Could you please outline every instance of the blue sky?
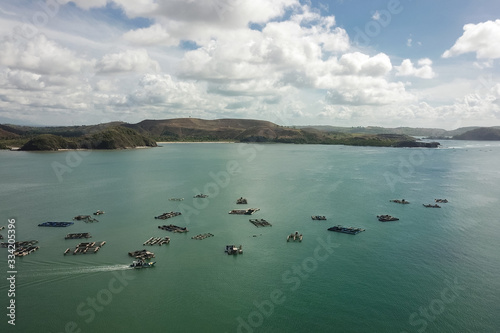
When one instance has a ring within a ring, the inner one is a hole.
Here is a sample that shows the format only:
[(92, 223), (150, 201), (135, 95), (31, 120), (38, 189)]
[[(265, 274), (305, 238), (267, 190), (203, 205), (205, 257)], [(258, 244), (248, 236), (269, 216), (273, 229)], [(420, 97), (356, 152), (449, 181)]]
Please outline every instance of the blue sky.
[(214, 0), (195, 1), (175, 0), (64, 0), (24, 1), (6, 0), (0, 7), (0, 123), (59, 125), (93, 124), (119, 120), (134, 123), (146, 119), (193, 117), (208, 119), (227, 118), (248, 118), (270, 120), (281, 125), (390, 126), (435, 127), (451, 129), (463, 126), (485, 126), (500, 125), (500, 42), (500, 1), (360, 0), (303, 1), (295, 0)]

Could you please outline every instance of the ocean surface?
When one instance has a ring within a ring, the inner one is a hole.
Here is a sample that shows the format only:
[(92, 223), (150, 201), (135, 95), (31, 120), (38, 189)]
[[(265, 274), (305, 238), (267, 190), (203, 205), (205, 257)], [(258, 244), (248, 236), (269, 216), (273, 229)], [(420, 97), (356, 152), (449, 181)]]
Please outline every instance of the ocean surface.
[[(158, 148), (115, 151), (73, 151), (45, 153), (0, 151), (0, 177), (1, 227), (14, 218), (16, 241), (38, 240), (39, 251), (15, 260), (15, 274), (8, 274), (7, 249), (0, 248), (0, 276), (1, 332), (420, 332), (500, 332), (500, 142), (443, 141), (440, 149), (406, 149), (317, 145), (192, 143), (164, 144)], [(66, 233), (89, 232), (95, 242), (107, 241), (97, 254), (62, 255), (65, 250), (85, 240), (64, 240)], [(143, 249), (155, 252), (156, 268), (132, 269), (128, 252)], [(78, 221), (66, 228), (45, 228), (36, 226), (45, 221), (71, 221), (76, 215), (89, 215), (98, 210), (105, 211), (94, 224)], [(326, 229), (337, 224), (367, 229), (356, 235), (331, 232)], [(152, 237), (172, 237), (169, 245), (144, 247), (143, 242)], [(171, 233), (157, 228), (170, 223), (190, 229), (187, 234)], [(227, 214), (234, 208), (261, 208), (252, 216)], [(226, 244), (242, 245), (244, 254), (231, 256), (224, 253)], [(159, 221), (153, 217), (169, 211), (180, 211), (183, 215)], [(248, 218), (267, 219), (273, 227), (256, 228)], [(396, 222), (379, 222), (375, 216), (388, 213), (401, 219)], [(303, 242), (286, 242), (286, 236), (295, 231), (303, 234)], [(9, 324), (9, 303), (15, 300), (15, 326)], [(438, 197), (449, 200), (438, 208), (424, 208)], [(191, 236), (211, 232), (214, 237), (194, 241)], [(10, 275), (15, 275), (15, 296), (10, 293)], [(248, 206), (235, 205), (238, 197), (247, 197)], [(312, 221), (311, 215), (326, 215), (327, 221)], [(410, 204), (400, 205), (389, 200), (405, 198)], [(205, 199), (193, 199), (199, 193), (210, 195)], [(6, 242), (7, 230), (0, 231)], [(176, 196), (184, 201), (168, 201)]]

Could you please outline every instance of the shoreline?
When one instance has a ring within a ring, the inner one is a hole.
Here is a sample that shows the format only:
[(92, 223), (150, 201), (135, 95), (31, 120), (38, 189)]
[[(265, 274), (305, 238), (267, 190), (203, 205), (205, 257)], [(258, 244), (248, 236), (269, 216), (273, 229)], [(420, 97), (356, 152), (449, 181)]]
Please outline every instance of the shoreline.
[(238, 143), (235, 141), (168, 141), (164, 142), (155, 142), (158, 144), (172, 144), (181, 143), (185, 144), (194, 143), (222, 143), (220, 144), (229, 143)]

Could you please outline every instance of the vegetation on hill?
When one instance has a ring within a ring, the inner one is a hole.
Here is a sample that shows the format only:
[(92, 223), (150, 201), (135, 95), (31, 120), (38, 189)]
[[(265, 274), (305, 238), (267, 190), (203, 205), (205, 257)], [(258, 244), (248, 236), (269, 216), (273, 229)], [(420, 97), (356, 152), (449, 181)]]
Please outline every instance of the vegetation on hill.
[[(423, 144), (405, 132), (417, 132), (422, 133), (426, 129), (413, 129), (409, 128), (387, 129), (379, 127), (362, 127), (344, 128), (328, 126), (290, 127), (275, 124), (267, 121), (247, 119), (229, 119), (207, 120), (192, 118), (179, 118), (163, 120), (145, 120), (135, 124), (116, 122), (96, 125), (59, 127), (34, 127), (10, 125), (0, 125), (0, 148), (20, 147), (24, 150), (50, 150), (80, 148), (95, 149), (117, 149), (141, 146), (155, 146), (156, 142), (167, 141), (186, 142), (201, 141), (261, 142), (276, 143), (317, 144), (333, 144), (367, 146), (420, 147), (436, 147), (437, 145)], [(428, 129), (427, 133), (442, 133), (435, 129)]]
[(51, 134), (40, 134), (31, 139), (21, 147), (21, 150), (38, 151), (47, 151), (63, 149), (118, 149), (131, 148), (139, 146), (156, 146), (156, 141), (150, 138), (146, 137), (131, 129), (119, 126), (115, 126), (96, 133), (75, 138), (66, 138)]
[(97, 133), (85, 138), (80, 141), (80, 148), (95, 149), (119, 149), (143, 146), (147, 146), (156, 147), (156, 141), (150, 138), (140, 134), (136, 131), (122, 126), (116, 126)]
[(51, 134), (41, 134), (28, 141), (28, 142), (21, 147), (21, 150), (34, 151), (56, 151), (60, 149), (76, 149), (77, 147), (76, 142), (71, 142), (62, 137)]
[(496, 128), (488, 128), (482, 127), (484, 128), (479, 128), (468, 131), (462, 134), (453, 136), (453, 139), (458, 140), (479, 140), (492, 141), (496, 141), (500, 140), (500, 129)]
[(166, 120), (146, 120), (136, 124), (123, 125), (143, 133), (147, 133), (152, 136), (158, 141), (177, 141), (181, 142), (198, 141), (227, 141), (242, 142), (312, 144), (335, 144), (369, 146), (393, 146), (401, 142), (411, 142), (416, 140), (412, 137), (401, 134), (386, 134), (352, 133), (337, 131), (327, 131), (313, 127), (304, 127), (300, 128), (281, 126), (267, 121), (255, 120), (233, 119), (206, 120), (191, 118), (182, 118)]

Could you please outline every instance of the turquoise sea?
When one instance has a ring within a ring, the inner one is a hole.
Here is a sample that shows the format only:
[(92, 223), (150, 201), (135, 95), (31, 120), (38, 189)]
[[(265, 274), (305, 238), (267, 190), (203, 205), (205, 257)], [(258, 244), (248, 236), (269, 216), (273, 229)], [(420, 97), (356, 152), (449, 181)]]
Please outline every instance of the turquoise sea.
[[(15, 274), (8, 274), (7, 249), (0, 248), (0, 276), (1, 332), (409, 332), (500, 332), (500, 142), (443, 141), (440, 149), (405, 149), (316, 145), (191, 143), (165, 144), (158, 148), (115, 151), (74, 151), (43, 153), (0, 151), (0, 173), (1, 227), (14, 220), (16, 241), (38, 240), (39, 251), (15, 260)], [(90, 232), (92, 241), (107, 241), (97, 254), (63, 255), (67, 247), (75, 247), (81, 240), (64, 240), (66, 233)], [(131, 270), (128, 252), (146, 248), (155, 253), (156, 268)], [(94, 224), (77, 221), (67, 228), (43, 228), (36, 225), (46, 221), (71, 221), (74, 216), (91, 214), (99, 209), (105, 211)], [(239, 197), (247, 198), (249, 207), (261, 209), (252, 216), (228, 215)], [(367, 229), (356, 236), (331, 232), (326, 228), (339, 224)], [(142, 243), (151, 237), (172, 237), (169, 245), (147, 247)], [(186, 234), (169, 233), (156, 227), (170, 223), (189, 228)], [(227, 244), (243, 245), (244, 254), (233, 256), (223, 253)], [(273, 227), (256, 228), (248, 218), (265, 218)], [(181, 211), (182, 215), (163, 221), (153, 217), (169, 211)], [(287, 235), (298, 230), (303, 236), (303, 242), (286, 242)], [(423, 207), (437, 198), (449, 199), (439, 209)], [(389, 214), (401, 219), (396, 222), (378, 222), (376, 215)], [(15, 326), (9, 324), (9, 303), (15, 300)], [(191, 236), (209, 232), (216, 236), (194, 241)], [(313, 221), (310, 215), (326, 215), (327, 221)], [(388, 200), (405, 198), (411, 204), (401, 205)], [(11, 294), (10, 275), (15, 276), (15, 296)], [(205, 199), (193, 199), (199, 192), (210, 195)], [(182, 197), (185, 201), (168, 201), (173, 197)], [(7, 238), (5, 228), (0, 234)]]

